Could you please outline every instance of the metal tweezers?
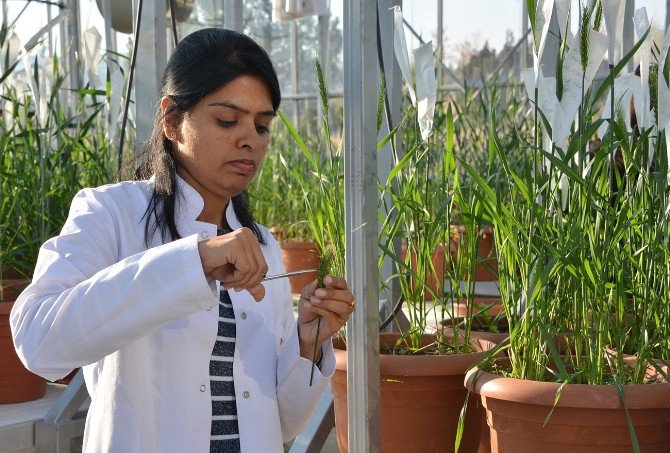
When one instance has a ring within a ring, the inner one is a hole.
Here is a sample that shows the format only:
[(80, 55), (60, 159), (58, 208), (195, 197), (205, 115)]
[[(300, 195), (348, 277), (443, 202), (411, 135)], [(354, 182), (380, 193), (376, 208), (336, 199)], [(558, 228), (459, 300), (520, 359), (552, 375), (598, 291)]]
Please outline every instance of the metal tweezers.
[(264, 277), (262, 281), (267, 281), (281, 278), (304, 274), (307, 273), (318, 272), (318, 269), (314, 268), (315, 269), (306, 269), (289, 272), (274, 275), (266, 276)]

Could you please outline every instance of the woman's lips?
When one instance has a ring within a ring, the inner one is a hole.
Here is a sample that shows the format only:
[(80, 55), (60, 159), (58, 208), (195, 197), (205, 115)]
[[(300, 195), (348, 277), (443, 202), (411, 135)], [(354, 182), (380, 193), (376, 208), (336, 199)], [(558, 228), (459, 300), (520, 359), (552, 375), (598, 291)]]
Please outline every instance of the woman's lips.
[(228, 162), (232, 167), (236, 169), (237, 172), (246, 175), (253, 174), (255, 170), (255, 162), (250, 160), (239, 160), (235, 161)]

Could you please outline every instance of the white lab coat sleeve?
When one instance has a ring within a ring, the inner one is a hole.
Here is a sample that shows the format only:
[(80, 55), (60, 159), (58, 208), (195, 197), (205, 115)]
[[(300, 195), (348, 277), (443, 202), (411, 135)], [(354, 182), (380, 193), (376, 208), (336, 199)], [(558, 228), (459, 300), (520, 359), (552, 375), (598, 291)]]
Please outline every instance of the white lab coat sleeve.
[(104, 192), (85, 188), (74, 197), (67, 220), (59, 236), (49, 240), (41, 247), (32, 283), (20, 295), (12, 308), (10, 320), (14, 344), (20, 359), (28, 369), (50, 380), (62, 378), (75, 368), (96, 362), (158, 328), (166, 324), (211, 307), (217, 303), (216, 295), (203, 271), (197, 245), (197, 235), (192, 235), (133, 255), (119, 261), (119, 249), (125, 233), (116, 225)]
[(279, 353), (277, 369), (277, 398), (283, 439), (285, 443), (296, 437), (302, 430), (309, 420), (318, 401), (328, 384), (335, 371), (335, 358), (331, 338), (322, 342), (323, 354), (321, 369), (314, 367), (313, 381), (310, 387), (310, 376), (313, 362), (300, 356), (298, 331), (293, 308), (293, 300), (291, 296), (288, 279), (284, 279), (282, 326), (282, 348)]

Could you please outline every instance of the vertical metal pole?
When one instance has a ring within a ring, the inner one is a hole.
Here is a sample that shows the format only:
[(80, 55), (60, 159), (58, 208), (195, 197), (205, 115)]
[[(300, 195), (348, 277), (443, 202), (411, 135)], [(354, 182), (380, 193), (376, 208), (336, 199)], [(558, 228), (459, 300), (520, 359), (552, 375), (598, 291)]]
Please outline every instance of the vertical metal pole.
[[(53, 28), (48, 29), (48, 52), (47, 52), (49, 57), (53, 57)], [(52, 5), (48, 4), (46, 5), (47, 21), (48, 22), (50, 22), (52, 18), (52, 11), (51, 9)]]
[(666, 3), (666, 14), (665, 27), (666, 31), (669, 27), (670, 29), (670, 0), (667, 0)]
[(244, 25), (243, 22), (243, 0), (225, 0), (224, 22), (224, 26), (226, 29), (233, 30), (239, 32), (243, 32)]
[(70, 15), (67, 21), (68, 43), (71, 46), (68, 54), (69, 69), (68, 67), (69, 75), (70, 88), (73, 89), (81, 88), (81, 80), (80, 69), (78, 61), (81, 57), (80, 36), (79, 0), (67, 0), (67, 5)]
[(140, 153), (142, 145), (151, 132), (154, 118), (159, 99), (160, 82), (167, 63), (167, 41), (166, 2), (162, 0), (144, 0), (140, 26), (140, 35), (135, 74), (135, 109), (136, 132), (135, 149), (136, 155)]
[(298, 86), (298, 62), (299, 56), (298, 49), (298, 29), (296, 20), (292, 20), (290, 24), (290, 63), (291, 85), (292, 93), (294, 96), (293, 107), (294, 107), (292, 116), (294, 124), (297, 124), (299, 116), (299, 100), (296, 98), (299, 91)]
[(348, 444), (350, 452), (376, 453), (380, 451), (380, 405), (378, 278), (377, 213), (376, 114), (376, 72), (378, 65), (376, 50), (376, 14), (377, 0), (344, 1), (343, 35), (344, 39), (344, 138), (346, 262), (346, 274), (359, 306), (347, 325), (348, 355)]
[[(632, 48), (634, 44), (634, 25), (632, 20), (635, 10), (635, 0), (625, 0), (626, 2), (624, 12), (623, 35), (623, 55), (626, 55)], [(629, 73), (634, 71), (636, 66), (632, 58), (628, 63), (627, 68)]]
[[(527, 6), (525, 0), (521, 0), (522, 10), (521, 15), (522, 33), (522, 37), (527, 35), (529, 28), (529, 22)], [(522, 70), (528, 67), (529, 41), (533, 37), (530, 38), (526, 37), (523, 42), (521, 48), (521, 56), (520, 63)]]
[[(443, 14), (444, 16), (443, 7), (443, 0), (437, 0), (437, 55), (439, 63), (443, 62), (443, 54), (444, 56), (443, 47)], [(439, 64), (437, 67), (437, 83), (438, 87), (442, 86), (443, 82), (443, 65)]]

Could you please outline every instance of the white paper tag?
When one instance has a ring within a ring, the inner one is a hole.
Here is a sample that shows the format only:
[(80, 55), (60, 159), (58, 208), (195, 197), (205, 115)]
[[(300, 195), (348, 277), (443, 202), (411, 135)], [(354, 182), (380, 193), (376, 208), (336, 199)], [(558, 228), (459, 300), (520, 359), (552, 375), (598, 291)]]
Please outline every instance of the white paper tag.
[(101, 81), (98, 75), (98, 63), (100, 58), (101, 44), (102, 37), (95, 26), (89, 28), (83, 33), (84, 61), (91, 87), (100, 87)]
[(603, 8), (603, 14), (607, 31), (608, 39), (608, 57), (610, 64), (615, 65), (622, 59), (622, 45), (623, 21), (625, 2), (621, 0), (602, 0)]
[[(630, 73), (616, 78), (614, 81), (614, 104), (615, 116), (618, 109), (622, 110), (627, 132), (631, 130), (631, 118), (630, 120), (631, 111), (630, 102), (632, 97), (641, 89), (640, 84), (639, 77), (634, 74)], [(602, 118), (608, 120), (611, 116), (611, 94), (608, 90), (607, 100), (603, 109)], [(609, 126), (607, 123), (603, 123), (598, 130), (598, 133), (601, 138), (605, 135)]]
[(5, 41), (0, 49), (0, 74), (3, 74), (8, 69), (4, 67), (6, 56), (8, 62), (8, 66), (12, 65), (18, 57), (22, 44), (20, 38), (13, 31), (6, 37)]
[(574, 118), (578, 111), (581, 102), (582, 84), (582, 78), (584, 75), (584, 93), (588, 90), (602, 61), (607, 48), (607, 36), (604, 35), (594, 30), (590, 30), (589, 37), (589, 52), (586, 71), (584, 72), (582, 68), (579, 43), (577, 37), (572, 37), (563, 64), (563, 92), (561, 103), (564, 113), (567, 118)]
[(424, 141), (429, 137), (433, 127), (433, 120), (435, 108), (437, 88), (437, 84), (435, 74), (435, 67), (433, 55), (432, 41), (429, 42), (419, 47), (413, 51), (414, 57), (416, 81), (416, 93), (418, 101), (418, 119), (422, 138)]
[(658, 80), (658, 118), (657, 127), (659, 131), (665, 130), (670, 120), (670, 88), (666, 82), (662, 73), (659, 73)]
[[(640, 95), (636, 100), (636, 111), (638, 124), (641, 130), (653, 126), (654, 120), (653, 116), (650, 111), (649, 86), (648, 82), (649, 76), (650, 40), (648, 35), (646, 39), (637, 52), (640, 59), (640, 71), (641, 91)], [(636, 34), (638, 40), (646, 33), (650, 26), (645, 6), (635, 11), (633, 18)], [(641, 104), (638, 110), (638, 100)]]
[(108, 109), (109, 113), (109, 121), (108, 136), (109, 142), (113, 144), (115, 140), (117, 132), (117, 127), (122, 105), (122, 96), (124, 89), (125, 80), (119, 69), (114, 66), (110, 71), (110, 75), (111, 91)]
[(405, 38), (402, 11), (399, 6), (395, 6), (392, 8), (394, 16), (394, 52), (404, 78), (407, 84), (412, 104), (416, 105), (416, 96), (412, 79), (408, 50)]
[(544, 49), (546, 43), (546, 39), (549, 27), (554, 4), (554, 0), (538, 0), (536, 10), (536, 33), (540, 36), (536, 36), (535, 49), (535, 53), (541, 62)]
[(566, 39), (567, 35), (568, 17), (570, 9), (570, 0), (555, 0), (556, 9), (560, 32), (563, 39)]

